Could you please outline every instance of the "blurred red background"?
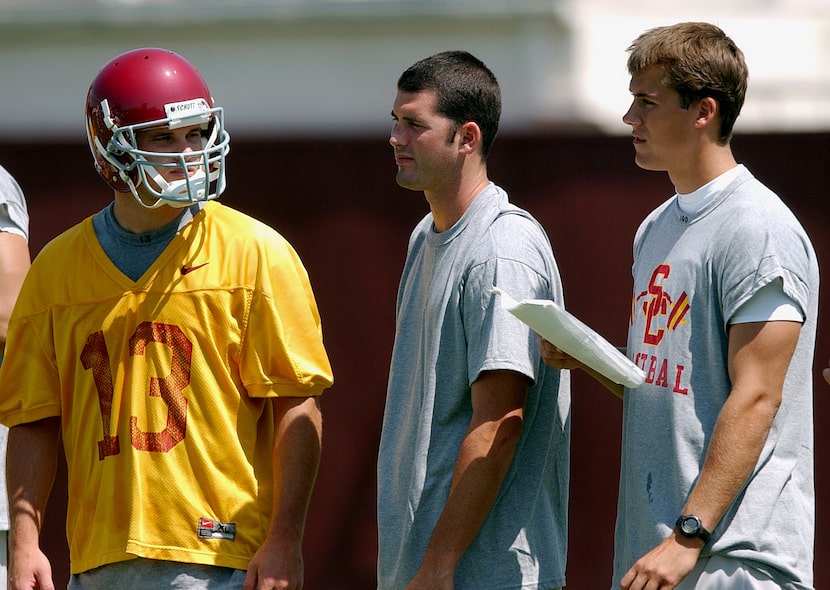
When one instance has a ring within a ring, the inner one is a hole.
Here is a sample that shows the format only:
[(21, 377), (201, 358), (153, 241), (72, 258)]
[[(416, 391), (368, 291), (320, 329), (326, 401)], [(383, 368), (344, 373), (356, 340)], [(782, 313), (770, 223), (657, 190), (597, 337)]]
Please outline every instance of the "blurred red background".
[[(325, 341), (335, 372), (335, 386), (324, 395), (324, 451), (305, 537), (306, 589), (347, 590), (375, 588), (375, 464), (394, 327), (395, 296), (409, 233), (428, 208), (422, 194), (397, 188), (392, 154), (384, 136), (372, 139), (250, 141), (234, 140), (228, 164), (229, 184), (222, 201), (269, 223), (293, 243), (307, 267), (322, 315)], [(514, 202), (532, 212), (547, 229), (562, 273), (567, 308), (615, 344), (624, 344), (629, 310), (631, 245), (635, 229), (646, 213), (674, 192), (665, 174), (642, 171), (635, 166), (629, 138), (549, 134), (499, 137), (490, 158), (490, 178), (507, 190)], [(572, 448), (568, 588), (580, 590), (610, 588), (619, 458), (621, 403), (581, 373), (573, 375)], [(33, 255), (53, 236), (108, 204), (112, 194), (95, 173), (85, 144), (0, 144), (0, 162), (19, 180), (27, 197), (31, 218), (31, 248)], [(733, 146), (736, 157), (789, 204), (811, 235), (825, 275), (830, 268), (823, 257), (830, 249), (830, 207), (828, 203), (830, 135), (824, 134), (736, 136)], [(815, 367), (816, 474), (818, 531), (830, 524), (826, 507), (830, 494), (830, 433), (822, 428), (830, 413), (830, 389), (819, 375), (830, 354), (830, 328), (821, 315)], [(60, 467), (41, 540), (52, 562), (58, 587), (69, 577), (64, 522), (66, 497), (65, 466)], [(816, 559), (816, 587), (830, 585), (830, 563)], [(830, 555), (830, 539), (817, 535), (816, 556)], [(829, 302), (825, 292), (820, 309), (826, 310)]]

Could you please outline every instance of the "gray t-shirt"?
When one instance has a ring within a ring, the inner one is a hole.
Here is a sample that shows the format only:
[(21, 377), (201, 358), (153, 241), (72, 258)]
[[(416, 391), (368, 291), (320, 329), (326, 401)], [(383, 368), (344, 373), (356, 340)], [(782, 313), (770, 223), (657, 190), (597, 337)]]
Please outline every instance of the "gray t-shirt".
[(779, 280), (786, 295), (799, 307), (805, 319), (784, 386), (783, 400), (757, 466), (740, 494), (719, 523), (701, 555), (720, 554), (766, 572), (784, 588), (811, 588), (815, 506), (813, 461), (812, 364), (816, 328), (819, 278), (815, 251), (801, 225), (781, 200), (743, 168), (726, 189), (695, 215), (682, 212), (673, 197), (649, 215), (638, 230), (634, 244), (632, 317), (628, 340), (628, 355), (646, 374), (646, 382), (635, 390), (625, 390), (622, 457), (617, 522), (613, 588), (634, 562), (668, 536), (700, 472), (717, 417), (731, 390), (727, 364), (727, 329), (732, 315), (762, 287)]
[(449, 230), (436, 234), (430, 214), (413, 231), (397, 299), (397, 326), (378, 461), (378, 518), (379, 536), (378, 587), (383, 590), (404, 588), (416, 572), (446, 500), (459, 448), (472, 416), (471, 385), (483, 370), (514, 370), (534, 380), (527, 397), (524, 426), (513, 460), (492, 511), (456, 568), (455, 589), (489, 590), (564, 586), (565, 580), (570, 424), (570, 396), (568, 376), (543, 365), (534, 333), (503, 309), (492, 288), (498, 286), (519, 300), (528, 298), (564, 301), (560, 279), (547, 237), (537, 222), (527, 213), (510, 204), (504, 191), (492, 184), (481, 192), (461, 219)]
[[(17, 234), (28, 240), (29, 232), (29, 218), (26, 203), (21, 189), (16, 181), (4, 168), (0, 167), (0, 232), (7, 232)], [(5, 473), (5, 464), (8, 430), (5, 426), (0, 425), (0, 530), (8, 530), (9, 526)], [(2, 364), (2, 353), (0, 353), (0, 364)]]

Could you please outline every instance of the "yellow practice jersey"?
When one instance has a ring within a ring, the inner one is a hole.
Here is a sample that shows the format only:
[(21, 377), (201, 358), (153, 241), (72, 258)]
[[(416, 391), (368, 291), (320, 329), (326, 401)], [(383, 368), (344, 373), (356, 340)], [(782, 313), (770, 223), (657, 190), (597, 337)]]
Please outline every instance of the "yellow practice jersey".
[(0, 375), (0, 419), (9, 426), (60, 415), (69, 476), (67, 532), (73, 573), (136, 556), (244, 569), (264, 539), (272, 507), (273, 396), (317, 396), (333, 383), (332, 372), (322, 341), (320, 319), (306, 271), (292, 247), (273, 228), (212, 201), (183, 228), (137, 283), (120, 272), (101, 249), (90, 218), (50, 242), (32, 264), (10, 324), (6, 357)]

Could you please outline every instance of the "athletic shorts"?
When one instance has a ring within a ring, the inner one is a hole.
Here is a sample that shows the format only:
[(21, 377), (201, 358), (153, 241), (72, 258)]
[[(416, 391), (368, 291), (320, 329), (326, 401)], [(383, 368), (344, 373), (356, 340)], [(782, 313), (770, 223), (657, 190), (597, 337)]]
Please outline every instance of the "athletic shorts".
[(684, 580), (674, 590), (780, 590), (781, 586), (761, 571), (747, 566), (740, 561), (719, 555), (715, 555), (699, 560), (696, 566)]
[(115, 589), (146, 590), (240, 590), (246, 575), (246, 571), (222, 567), (174, 562), (139, 558), (102, 566), (79, 574), (73, 574), (70, 578), (68, 590), (111, 590)]

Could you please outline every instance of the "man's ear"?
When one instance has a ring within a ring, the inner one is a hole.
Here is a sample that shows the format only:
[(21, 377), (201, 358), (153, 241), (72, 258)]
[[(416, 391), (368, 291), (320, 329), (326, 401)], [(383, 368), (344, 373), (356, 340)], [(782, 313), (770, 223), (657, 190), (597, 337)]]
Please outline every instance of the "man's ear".
[(459, 146), (463, 153), (473, 154), (481, 145), (482, 132), (477, 123), (470, 121), (461, 125), (458, 132), (460, 138), (460, 142)]
[(696, 127), (703, 127), (707, 125), (713, 124), (719, 112), (719, 106), (717, 101), (711, 97), (705, 97), (698, 102), (697, 111), (697, 116), (695, 121)]

